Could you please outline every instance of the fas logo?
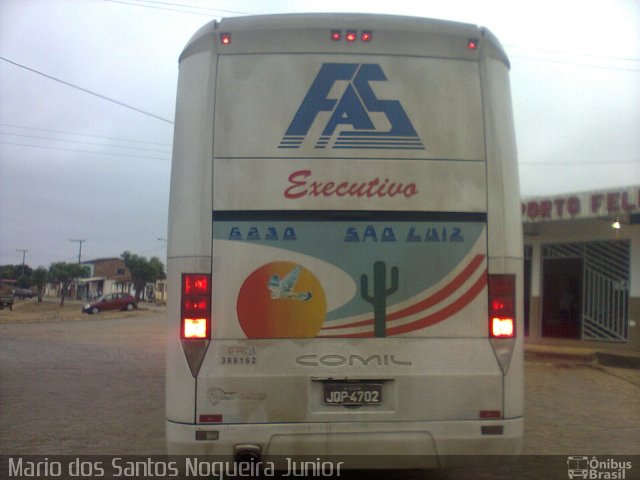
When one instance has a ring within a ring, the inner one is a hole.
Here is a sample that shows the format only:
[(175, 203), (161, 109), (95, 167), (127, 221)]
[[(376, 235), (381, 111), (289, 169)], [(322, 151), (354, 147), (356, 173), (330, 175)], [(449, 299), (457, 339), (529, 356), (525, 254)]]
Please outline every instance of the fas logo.
[[(370, 86), (370, 82), (388, 80), (379, 64), (333, 63), (324, 63), (321, 68), (287, 130), (279, 146), (282, 149), (297, 149), (302, 146), (311, 128), (320, 112), (330, 112), (329, 119), (315, 144), (316, 149), (332, 148), (341, 149), (385, 149), (424, 150), (423, 145), (400, 102), (396, 100), (379, 100)], [(348, 82), (346, 88), (340, 98), (329, 98), (334, 85), (338, 81)], [(371, 113), (378, 114), (378, 124), (384, 124), (383, 128), (372, 120)], [(380, 115), (386, 116), (387, 123), (381, 120)], [(334, 142), (329, 145), (336, 132)]]

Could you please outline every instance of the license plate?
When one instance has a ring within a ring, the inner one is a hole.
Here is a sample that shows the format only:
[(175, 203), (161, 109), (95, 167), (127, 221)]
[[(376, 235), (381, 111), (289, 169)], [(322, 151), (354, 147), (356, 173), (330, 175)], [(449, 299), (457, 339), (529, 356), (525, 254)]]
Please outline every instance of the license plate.
[(325, 404), (330, 405), (341, 405), (345, 406), (364, 405), (374, 405), (382, 403), (382, 385), (378, 383), (348, 382), (325, 382), (323, 390), (323, 399)]

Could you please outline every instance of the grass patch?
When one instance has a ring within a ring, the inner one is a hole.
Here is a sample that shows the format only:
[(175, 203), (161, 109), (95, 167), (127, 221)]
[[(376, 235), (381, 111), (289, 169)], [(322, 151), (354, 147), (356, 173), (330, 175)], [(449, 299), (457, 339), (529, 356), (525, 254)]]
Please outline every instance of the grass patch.
[(0, 324), (5, 323), (28, 323), (47, 322), (64, 321), (88, 319), (98, 319), (131, 317), (140, 315), (141, 311), (144, 312), (148, 309), (143, 308), (134, 310), (130, 312), (114, 310), (114, 311), (102, 312), (96, 315), (89, 315), (81, 312), (84, 302), (65, 301), (65, 305), (61, 307), (58, 300), (48, 299), (40, 303), (35, 299), (28, 299), (22, 300), (16, 299), (13, 306), (13, 312), (7, 308), (0, 310)]

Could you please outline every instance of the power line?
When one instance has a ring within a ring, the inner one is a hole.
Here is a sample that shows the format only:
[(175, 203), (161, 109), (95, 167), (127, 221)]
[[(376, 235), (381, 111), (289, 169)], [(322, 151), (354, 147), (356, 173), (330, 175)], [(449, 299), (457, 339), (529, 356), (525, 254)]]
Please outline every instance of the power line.
[(53, 76), (47, 74), (0, 56), (0, 60), (2, 60), (13, 65), (44, 77), (57, 82), (61, 83), (70, 87), (95, 96), (102, 99), (143, 114), (168, 123), (173, 125), (173, 122), (160, 116), (146, 111), (106, 96), (71, 83)]
[[(519, 162), (519, 166), (531, 167), (542, 166), (540, 167), (557, 166), (567, 166), (582, 167), (587, 165), (604, 166), (630, 164), (638, 164), (637, 160), (631, 160), (627, 161), (614, 161), (608, 162), (596, 161), (574, 162), (570, 161), (526, 162)], [(165, 161), (169, 159), (166, 158), (149, 156), (131, 155), (119, 153), (77, 150), (75, 149), (56, 147), (33, 145), (2, 141), (0, 139), (0, 144), (54, 150), (91, 154), (106, 155), (133, 158), (159, 160)]]
[(586, 53), (576, 52), (572, 52), (561, 50), (548, 49), (518, 45), (508, 44), (502, 44), (506, 48), (511, 48), (528, 50), (554, 54), (559, 55), (567, 55), (579, 57), (595, 58), (600, 59), (615, 61), (640, 62), (640, 58), (628, 57), (621, 57), (609, 55), (603, 55)]
[[(130, 1), (118, 0), (102, 0), (105, 2), (128, 5), (142, 8), (146, 8), (190, 14), (209, 17), (211, 18), (220, 17), (221, 15), (217, 14), (192, 11), (187, 9), (209, 10), (211, 12), (216, 12), (246, 15), (250, 14), (246, 12), (235, 11), (204, 7), (200, 7), (188, 5), (148, 0), (148, 3), (158, 4), (164, 6), (157, 6), (148, 4), (136, 3)], [(184, 8), (169, 8), (172, 6), (182, 7)]]
[(0, 123), (0, 126), (12, 128), (16, 128), (28, 130), (42, 131), (46, 132), (69, 135), (103, 139), (115, 141), (129, 142), (152, 145), (171, 147), (173, 144), (167, 143), (151, 142), (124, 138), (104, 136), (81, 133), (36, 127), (30, 127), (14, 124)]
[(143, 251), (137, 250), (138, 254), (143, 255), (148, 253), (157, 251), (161, 250), (166, 249), (166, 246), (161, 246), (157, 247), (149, 249)]
[(149, 152), (153, 153), (166, 154), (171, 154), (171, 152), (140, 147), (132, 146), (111, 145), (103, 143), (91, 142), (87, 141), (64, 139), (60, 139), (49, 137), (33, 135), (21, 134), (14, 133), (0, 132), (0, 135), (7, 135), (33, 139), (46, 140), (57, 142), (76, 143), (76, 144), (100, 146), (133, 150), (137, 150)]
[[(219, 14), (214, 12), (242, 15), (254, 15), (255, 13), (240, 11), (196, 6), (192, 5), (166, 2), (155, 0), (140, 0), (137, 2), (133, 0), (102, 0), (106, 2), (116, 3), (144, 8), (149, 8), (212, 17), (219, 17)], [(536, 48), (515, 45), (503, 44), (508, 48), (516, 48), (562, 55), (571, 55), (590, 58), (597, 58), (615, 61), (632, 61), (636, 62), (640, 61), (638, 58), (607, 56), (592, 54), (588, 54), (548, 49)], [(552, 63), (561, 63), (572, 64), (580, 66), (618, 70), (635, 72), (640, 70), (626, 68), (608, 67), (569, 61), (551, 60), (544, 59), (523, 55), (509, 55), (512, 57), (538, 61), (548, 61)], [(208, 12), (203, 13), (191, 11), (194, 9)], [(179, 8), (169, 8), (171, 7), (181, 7)]]
[(155, 160), (168, 161), (168, 158), (164, 158), (151, 156), (139, 155), (130, 155), (122, 153), (115, 153), (103, 151), (89, 151), (66, 148), (47, 146), (25, 144), (21, 143), (13, 142), (9, 142), (0, 140), (0, 144), (26, 147), (43, 149), (47, 150), (68, 151), (66, 152), (82, 153), (94, 155), (107, 155), (112, 156), (133, 158), (140, 159), (148, 159)]
[(176, 9), (159, 7), (150, 5), (141, 5), (120, 0), (102, 0), (105, 2), (120, 4), (152, 9), (168, 11), (173, 11), (181, 13), (185, 13), (195, 15), (204, 16), (212, 18), (216, 16), (214, 15), (204, 13), (194, 12)]
[(618, 67), (599, 65), (588, 63), (584, 63), (565, 60), (558, 60), (546, 58), (541, 58), (523, 55), (514, 54), (510, 54), (508, 58), (520, 58), (520, 59), (536, 61), (547, 63), (552, 63), (570, 65), (599, 69), (618, 71), (640, 72), (640, 69), (632, 68)]
[[(589, 59), (611, 62), (640, 62), (640, 58), (628, 57), (621, 57), (610, 55), (602, 55), (558, 50), (505, 44), (504, 46), (509, 49), (516, 49), (527, 50), (533, 52), (541, 52), (541, 54), (546, 56), (540, 57), (523, 54), (509, 53), (509, 58), (517, 58), (542, 62), (573, 65), (592, 68), (623, 71), (640, 72), (640, 68), (629, 67), (600, 65), (592, 63), (588, 63)], [(558, 56), (570, 56), (584, 59), (584, 61), (579, 61), (567, 59), (551, 58), (547, 54)]]
[(182, 7), (189, 8), (214, 11), (226, 13), (230, 13), (247, 15), (251, 15), (251, 13), (247, 12), (238, 11), (206, 7), (201, 7), (185, 4), (179, 4), (166, 2), (155, 0), (139, 0), (148, 3), (154, 4), (158, 4), (170, 6), (178, 6)]

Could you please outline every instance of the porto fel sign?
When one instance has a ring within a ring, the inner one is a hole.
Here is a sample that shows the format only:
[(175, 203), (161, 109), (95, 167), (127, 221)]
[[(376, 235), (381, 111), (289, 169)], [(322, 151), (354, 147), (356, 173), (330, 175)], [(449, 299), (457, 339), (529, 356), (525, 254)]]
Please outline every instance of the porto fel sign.
[(535, 222), (584, 218), (613, 217), (626, 214), (640, 213), (640, 186), (632, 187), (607, 191), (585, 192), (544, 198), (544, 197), (524, 199), (521, 205), (524, 222)]

